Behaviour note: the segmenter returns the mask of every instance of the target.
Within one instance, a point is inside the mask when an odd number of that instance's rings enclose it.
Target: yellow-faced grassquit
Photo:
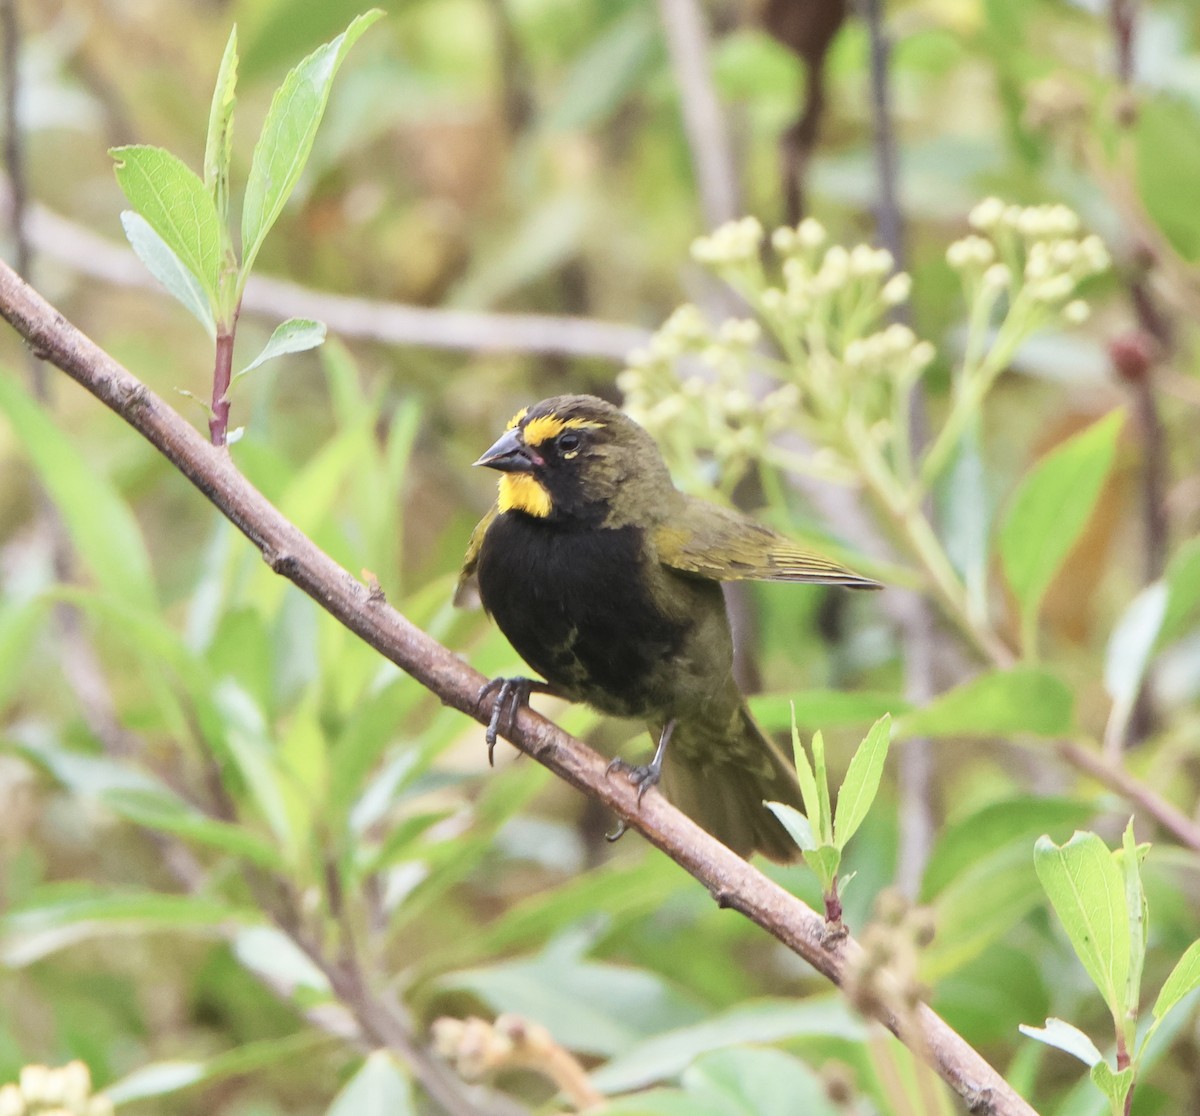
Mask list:
[[[745,856],[757,850],[778,861],[795,858],[797,847],[763,802],[768,799],[803,807],[794,766],[754,724],[732,674],[733,644],[720,582],[747,579],[807,582],[876,589],[876,583],[795,544],[739,513],[679,492],[651,435],[618,409],[595,396],[554,396],[518,413],[492,447],[476,463],[500,471],[498,501],[472,533],[456,600],[476,582],[482,604],[526,663],[546,680],[498,679],[484,689],[496,696],[487,742],[493,747],[502,715],[511,719],[533,689],[584,702],[607,714],[642,720],[658,743],[652,762],[640,767],[614,761],[643,792],[658,781],[668,799],[731,849]]]

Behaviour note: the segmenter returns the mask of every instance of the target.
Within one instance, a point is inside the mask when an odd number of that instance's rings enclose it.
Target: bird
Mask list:
[[[455,595],[456,604],[477,597],[522,660],[541,677],[497,677],[482,688],[478,700],[493,700],[487,738],[490,759],[503,719],[510,731],[517,711],[537,691],[588,704],[603,714],[642,721],[657,744],[646,765],[613,760],[608,772],[622,771],[638,789],[638,804],[651,785],[730,849],[746,858],[756,851],[782,863],[795,859],[800,850],[764,801],[804,808],[794,765],[756,725],[734,678],[732,636],[721,582],[747,580],[794,581],[874,590],[881,585],[795,543],[744,514],[678,490],[653,436],[620,409],[594,395],[557,395],[520,410],[492,446],[474,463],[500,472],[497,499],[471,535]]]

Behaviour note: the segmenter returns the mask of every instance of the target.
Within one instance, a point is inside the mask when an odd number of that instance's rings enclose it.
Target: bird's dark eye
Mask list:
[[[569,452],[577,449],[581,443],[581,435],[573,431],[566,431],[558,437],[558,447],[565,452]]]

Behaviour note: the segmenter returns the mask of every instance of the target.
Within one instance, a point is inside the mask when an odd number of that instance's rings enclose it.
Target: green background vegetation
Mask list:
[[[489,771],[479,726],[442,706],[284,583],[166,461],[97,403],[48,369],[49,410],[30,404],[22,346],[6,329],[0,348],[0,1083],[29,1063],[83,1059],[125,1112],[324,1113],[349,1080],[338,1113],[431,1111],[403,1060],[372,1060],[319,1025],[339,992],[295,940],[332,959],[354,946],[377,994],[402,1004],[423,1043],[436,1017],[521,1013],[583,1059],[606,1094],[661,1084],[657,1099],[615,1101],[613,1113],[924,1112],[880,1068],[905,1062],[813,972],[634,835],[607,845],[610,818],[503,745]],[[1197,934],[1196,855],[1135,808],[1060,762],[1057,741],[1097,744],[1119,728],[1138,742],[1121,761],[1157,798],[1194,812],[1200,720],[1200,450],[1191,434],[1200,402],[1200,14],[1185,0],[1140,8],[1132,87],[1120,88],[1106,5],[1045,0],[916,0],[888,6],[893,107],[915,329],[941,352],[925,380],[934,425],[945,412],[969,310],[945,254],[980,197],[1069,204],[1110,247],[1116,267],[1089,285],[1090,321],[1046,329],[1020,349],[977,417],[982,475],[938,490],[940,541],[959,567],[982,572],[992,625],[1027,661],[932,705],[912,688],[911,651],[875,595],[836,599],[802,587],[756,586],[739,597],[762,724],[823,731],[835,787],[865,731],[886,710],[899,721],[880,796],[846,852],[846,923],[859,934],[879,892],[894,882],[908,796],[896,785],[906,739],[928,737],[933,769],[917,793],[936,827],[909,890],[931,909],[936,935],[919,960],[932,1005],[1042,1112],[1076,1116],[1110,1109],[1075,1061],[1019,1036],[1017,1025],[1069,1019],[1108,1053],[1113,1025],[1049,907],[1034,865],[1034,841],[1092,828],[1117,848],[1130,813],[1152,849],[1141,870],[1151,913],[1144,981],[1148,1002]],[[374,340],[332,323],[325,347],[265,364],[236,389],[236,466],[346,569],[371,571],[397,609],[491,676],[520,666],[484,616],[450,607],[458,562],[495,481],[468,468],[515,410],[545,395],[586,389],[615,399],[621,354],[686,300],[711,305],[719,289],[687,252],[707,227],[658,6],[642,0],[426,0],[393,4],[346,58],[300,187],[260,251],[255,271],[300,285],[269,314],[247,300],[235,368],[249,362],[284,316],[319,317],[329,293],[433,308],[581,318],[584,356],[463,334],[461,319],[436,318],[440,344]],[[125,253],[110,146],[157,143],[200,172],[214,77],[233,22],[242,50],[232,157],[235,211],[270,98],[290,66],[351,23],[359,4],[254,0],[121,4],[20,3],[24,151],[33,234],[30,280],[75,323],[166,399],[210,393],[212,343]],[[777,139],[798,113],[806,63],[763,28],[765,5],[712,3],[712,77],[731,126],[741,212],[784,223]],[[840,243],[874,240],[876,194],[866,24],[852,17],[825,57],[827,110],[806,180],[809,209]],[[1137,1116],[1194,1109],[1198,1048],[1191,1000],[1160,1029],[1136,1091]],[[927,587],[919,563],[856,552],[855,536],[800,497],[748,477],[738,501],[906,586]],[[538,701],[559,723],[610,752],[647,748],[635,727]],[[927,683],[938,693],[968,684],[982,664],[948,625]],[[1161,453],[1169,543],[1157,547],[1145,525],[1146,460]],[[1068,471],[1030,469],[1087,426],[1112,436]],[[510,1073],[499,1084],[526,1104],[559,1110],[540,1077]],[[802,867],[767,871],[819,909],[821,886]],[[1070,553],[1052,553],[1074,510],[1089,517]],[[1154,624],[1129,603],[1162,578]],[[1052,578],[1043,599],[995,571]],[[852,1101],[828,1099],[819,1076],[848,1080]],[[1038,532],[1003,533],[1015,505]],[[1120,406],[1125,424],[1091,425]]]

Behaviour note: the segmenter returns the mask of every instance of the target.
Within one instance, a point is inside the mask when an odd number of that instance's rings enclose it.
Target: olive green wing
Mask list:
[[[677,571],[719,581],[748,580],[794,581],[874,589],[882,588],[878,582],[858,574],[819,554],[804,549],[767,527],[738,512],[689,496],[677,513],[667,522],[656,528],[653,539],[661,563]]]
[[[498,513],[498,507],[495,503],[474,529],[470,537],[453,598],[453,604],[457,607],[478,607],[480,603],[476,572],[480,550],[485,534]]]

